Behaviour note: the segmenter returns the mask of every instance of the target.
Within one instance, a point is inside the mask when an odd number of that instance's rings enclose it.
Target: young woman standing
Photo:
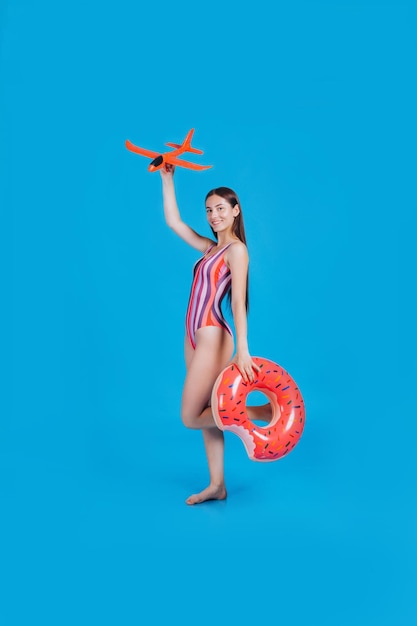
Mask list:
[[[250,356],[247,339],[248,265],[249,261],[240,202],[234,191],[226,187],[211,190],[206,197],[206,207],[207,219],[214,235],[214,240],[199,234],[182,221],[177,204],[174,183],[174,167],[167,164],[161,170],[164,213],[167,225],[188,244],[203,253],[202,258],[196,263],[186,317],[185,358],[187,372],[182,395],[181,414],[184,425],[189,428],[202,430],[210,477],[209,485],[199,493],[190,496],[186,501],[190,505],[213,499],[225,499],[227,495],[224,476],[224,434],[215,424],[210,405],[211,392],[218,375],[231,361],[236,364],[245,382],[254,380],[254,371],[260,370]],[[232,332],[221,311],[222,301],[229,294],[236,336],[236,352],[233,360],[234,344]]]

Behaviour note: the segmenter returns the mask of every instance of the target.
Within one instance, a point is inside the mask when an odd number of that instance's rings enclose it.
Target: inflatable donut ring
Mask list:
[[[233,432],[240,437],[251,460],[265,462],[277,460],[286,455],[296,446],[302,434],[305,420],[305,411],[303,398],[294,380],[281,366],[265,358],[253,357],[253,361],[261,368],[252,382],[245,383],[236,365],[232,364],[224,369],[217,379],[212,392],[211,402],[214,419],[216,424],[220,430]],[[249,393],[256,390],[260,391],[266,395],[270,401],[272,408],[272,419],[270,423],[260,427],[249,419],[246,408],[246,400]]]

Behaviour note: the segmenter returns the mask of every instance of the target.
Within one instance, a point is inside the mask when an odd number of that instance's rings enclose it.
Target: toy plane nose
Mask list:
[[[160,155],[156,157],[153,161],[152,160],[149,165],[149,169],[152,173],[153,172],[160,167],[164,161],[164,158],[161,153]]]

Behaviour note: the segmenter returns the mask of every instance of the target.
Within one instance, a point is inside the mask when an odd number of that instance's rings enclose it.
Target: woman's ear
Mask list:
[[[237,204],[233,207],[232,212],[233,216],[236,217],[240,214],[240,208],[238,204]]]

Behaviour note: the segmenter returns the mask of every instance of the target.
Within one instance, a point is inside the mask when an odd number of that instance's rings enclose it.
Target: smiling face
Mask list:
[[[232,229],[235,217],[240,213],[238,205],[232,207],[232,205],[219,195],[210,195],[206,201],[206,208],[207,218],[212,230],[216,233]]]

